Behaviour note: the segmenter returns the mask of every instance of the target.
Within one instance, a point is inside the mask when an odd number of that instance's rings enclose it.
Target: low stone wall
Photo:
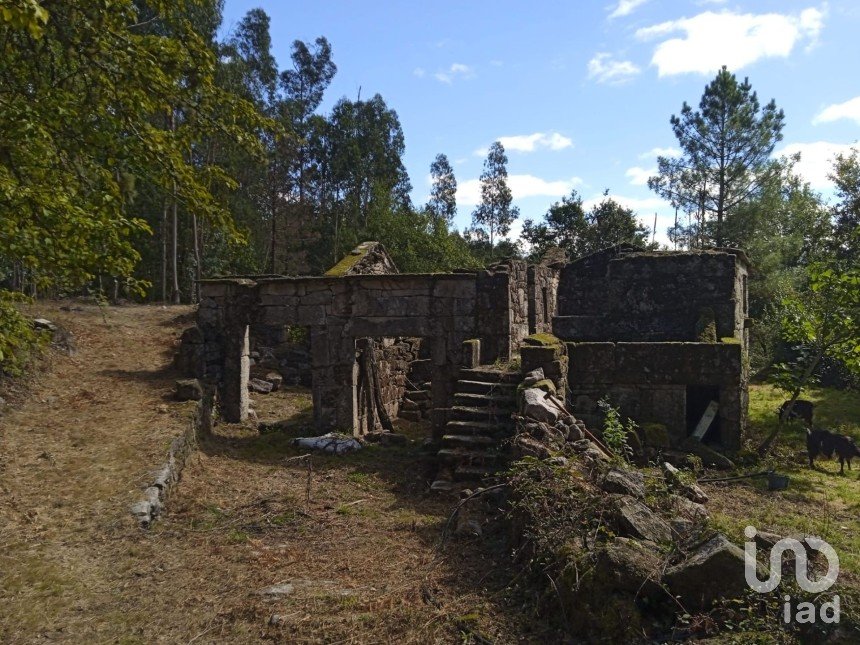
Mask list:
[[[741,343],[597,343],[567,343],[569,400],[575,414],[591,426],[600,427],[603,418],[596,403],[606,395],[625,417],[630,417],[639,424],[658,423],[666,426],[673,445],[681,444],[688,435],[687,399],[689,387],[714,388],[719,404],[720,442],[724,448],[733,451],[738,450],[747,414],[747,388]]]
[[[190,412],[184,432],[172,440],[167,455],[167,460],[154,472],[152,482],[144,489],[142,499],[131,505],[130,511],[142,528],[149,528],[154,520],[162,513],[166,501],[172,489],[179,481],[187,459],[196,448],[200,437],[211,432],[214,394],[211,388],[204,388],[203,398],[190,406]]]

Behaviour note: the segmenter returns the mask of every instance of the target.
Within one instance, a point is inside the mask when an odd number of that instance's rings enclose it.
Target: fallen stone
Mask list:
[[[662,593],[659,583],[661,563],[656,546],[625,537],[616,537],[597,553],[596,566],[602,582],[615,591],[621,591],[638,595],[640,597],[653,597]]]
[[[741,597],[749,588],[745,580],[744,552],[721,534],[717,534],[698,548],[684,561],[668,569],[664,578],[673,594],[681,597],[682,604],[689,610],[705,609],[711,606],[716,599]],[[759,571],[759,579],[766,577]]]
[[[696,455],[700,457],[705,465],[723,469],[735,469],[735,464],[729,458],[704,444],[691,437],[687,437],[680,445],[680,449]]]
[[[282,375],[276,372],[268,372],[266,375],[264,380],[268,382],[272,385],[271,391],[277,391],[281,388],[283,381]]]
[[[295,590],[294,584],[289,583],[281,583],[266,588],[260,591],[260,594],[266,596],[276,596],[281,597],[291,595]]]
[[[552,454],[546,445],[529,434],[517,434],[511,442],[513,456],[516,460],[526,457],[534,457],[540,459],[548,459]]]
[[[523,391],[523,405],[522,412],[523,416],[554,425],[557,421],[559,417],[559,411],[551,402],[546,399],[546,392],[536,389],[527,389]]]
[[[457,523],[454,533],[455,535],[463,537],[481,537],[482,533],[482,528],[479,522],[476,519],[460,518]]]
[[[300,447],[332,454],[343,454],[360,450],[362,446],[355,438],[337,433],[328,433],[322,436],[297,438],[293,440],[293,444]]]
[[[53,334],[58,330],[58,326],[49,320],[42,318],[37,318],[33,320],[33,326],[35,330],[43,331],[47,331]]]
[[[601,488],[607,492],[627,495],[641,499],[645,497],[644,477],[642,473],[638,471],[615,469],[611,469],[605,476],[601,484]]]
[[[683,481],[680,471],[675,466],[665,461],[662,466],[663,474],[668,486],[676,491],[691,501],[700,504],[708,502],[708,497],[704,491],[695,483],[687,483]]]
[[[263,394],[267,394],[273,391],[273,384],[268,381],[256,378],[254,378],[249,380],[248,385],[248,390],[257,393]]]
[[[618,500],[615,511],[615,518],[620,532],[627,536],[659,543],[671,542],[672,534],[670,526],[643,503],[629,496],[625,496]]]
[[[527,373],[523,379],[521,386],[524,388],[530,387],[539,382],[545,379],[544,370],[540,367]]]
[[[702,504],[693,501],[683,496],[672,494],[669,498],[670,506],[674,512],[689,520],[698,523],[705,523],[709,518],[707,510]]]
[[[571,442],[571,446],[575,452],[579,453],[583,453],[593,446],[592,442],[587,439],[582,439]]]
[[[203,395],[202,385],[198,379],[180,379],[175,382],[175,399],[179,401],[190,401],[188,400],[198,401],[202,399]]]

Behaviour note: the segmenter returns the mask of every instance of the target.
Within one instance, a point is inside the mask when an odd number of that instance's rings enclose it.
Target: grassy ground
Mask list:
[[[432,465],[420,446],[429,429],[416,423],[401,428],[413,440],[404,446],[373,446],[349,456],[304,458],[289,440],[310,432],[310,398],[307,390],[291,389],[270,395],[254,395],[254,406],[264,422],[282,421],[283,431],[261,435],[249,427],[220,425],[191,459],[162,519],[148,532],[139,530],[127,511],[153,467],[162,462],[171,437],[182,431],[187,408],[171,401],[173,343],[188,319],[188,308],[118,307],[102,312],[90,305],[75,313],[41,302],[35,311],[72,329],[79,349],[72,357],[55,355],[39,378],[7,397],[13,403],[0,422],[0,642],[221,643],[272,642],[385,643],[478,642],[478,632],[493,642],[559,642],[522,594],[511,594],[509,584],[514,576],[500,535],[451,540],[441,549],[438,538],[456,500],[429,494]],[[844,567],[838,583],[844,614],[857,610],[850,594],[858,590],[858,470],[839,477],[834,462],[822,462],[817,472],[805,467],[802,431],[793,427],[779,445],[772,466],[792,477],[788,491],[768,492],[758,481],[706,485],[715,524],[740,543],[744,525],[784,532],[808,531],[820,534],[836,548]],[[860,435],[860,396],[832,391],[812,391],[818,422]],[[782,395],[764,386],[751,392],[752,439],[772,426]],[[268,596],[260,592],[283,582],[291,585],[288,595]]]
[[[0,421],[0,494],[0,642],[220,643],[273,642],[406,643],[457,642],[468,632],[481,632],[498,642],[542,639],[541,624],[507,602],[505,587],[512,574],[485,541],[452,541],[438,550],[440,533],[455,500],[430,493],[431,467],[419,445],[430,429],[418,424],[402,428],[413,440],[399,447],[373,446],[349,456],[302,458],[289,439],[309,432],[311,402],[307,390],[290,389],[271,395],[254,395],[254,405],[263,421],[285,421],[286,432],[260,435],[249,427],[220,425],[191,460],[162,517],[149,532],[138,529],[128,512],[150,470],[163,461],[171,437],[181,433],[188,405],[171,402],[173,343],[187,321],[188,309],[149,307],[108,308],[106,323],[96,307],[65,313],[56,305],[40,304],[35,311],[72,329],[78,343],[76,356],[56,355],[38,380],[18,389],[17,399]],[[281,582],[293,585],[291,595],[267,597],[259,592]]]
[[[838,460],[817,460],[815,470],[809,468],[805,445],[805,430],[800,422],[791,422],[785,428],[772,456],[764,463],[742,469],[749,472],[772,469],[790,476],[789,488],[784,491],[768,491],[765,480],[758,479],[726,484],[702,484],[711,499],[708,505],[716,528],[722,529],[738,544],[744,541],[743,530],[748,524],[784,535],[801,532],[820,536],[833,546],[840,558],[840,573],[837,583],[828,593],[842,594],[842,613],[856,620],[860,614],[860,501],[860,460],[855,461],[855,469],[840,476]],[[815,403],[814,424],[848,434],[860,440],[860,393],[827,389],[810,389],[802,397]],[[785,397],[781,391],[766,385],[753,385],[750,392],[750,424],[747,443],[752,448],[778,424],[777,410]]]

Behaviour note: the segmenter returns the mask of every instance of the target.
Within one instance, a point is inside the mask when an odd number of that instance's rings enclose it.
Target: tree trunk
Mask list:
[[[195,260],[195,284],[192,293],[192,303],[199,303],[200,291],[200,281],[202,277],[201,256],[200,242],[198,235],[198,226],[196,214],[192,213],[192,229],[194,240],[193,244]]]
[[[168,299],[167,296],[167,279],[168,271],[167,267],[168,263],[167,257],[168,239],[168,233],[167,229],[169,205],[169,201],[165,199],[162,217],[161,227],[162,247],[162,295],[162,302],[166,304]]]
[[[172,243],[171,254],[172,276],[172,285],[171,300],[172,304],[177,305],[181,303],[181,295],[179,283],[178,266],[178,207],[175,190],[175,183],[174,186],[174,192],[172,206]]]
[[[758,448],[758,454],[762,457],[766,456],[774,444],[786,421],[793,410],[795,402],[799,397],[805,384],[806,384],[823,356],[823,352],[819,350],[814,358],[806,368],[798,383],[793,391],[789,400],[789,405],[785,408],[780,416],[779,422],[777,426],[761,444]]]

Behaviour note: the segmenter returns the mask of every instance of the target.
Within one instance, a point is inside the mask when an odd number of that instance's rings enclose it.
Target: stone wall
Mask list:
[[[558,290],[558,316],[554,321],[554,333],[567,341],[634,341],[651,342],[699,340],[699,323],[703,315],[713,316],[716,327],[716,338],[744,338],[746,311],[745,283],[748,270],[746,258],[740,251],[660,252],[638,252],[629,247],[615,247],[567,265],[562,269]]]
[[[732,451],[740,449],[741,433],[746,421],[746,374],[741,343],[641,343],[582,342],[567,344],[569,401],[578,417],[597,427],[603,422],[596,403],[607,394],[613,404],[620,407],[623,416],[632,418],[640,424],[655,423],[665,425],[674,444],[679,444],[690,434],[691,428],[687,411],[688,394],[697,390],[713,390],[719,404],[719,434],[707,438]]]
[[[559,269],[545,264],[528,265],[527,282],[528,314],[528,328],[529,334],[542,333],[552,333],[552,318],[557,315],[557,295],[559,280]]]
[[[463,341],[476,334],[476,274],[464,274],[362,275],[336,277],[267,279],[258,282],[219,280],[202,282],[201,330],[215,360],[209,374],[218,381],[225,418],[229,421],[242,420],[248,412],[246,398],[241,393],[243,368],[247,377],[247,326],[252,323],[273,326],[306,325],[310,331],[315,421],[320,428],[352,429],[357,426],[355,384],[356,338],[415,337],[432,338],[432,399],[437,408],[451,407]]]
[[[511,260],[494,266],[478,273],[476,282],[477,292],[476,326],[481,342],[481,363],[486,364],[510,360],[518,349],[520,343],[528,334],[528,303],[527,294],[528,286],[527,267],[525,262]]]

